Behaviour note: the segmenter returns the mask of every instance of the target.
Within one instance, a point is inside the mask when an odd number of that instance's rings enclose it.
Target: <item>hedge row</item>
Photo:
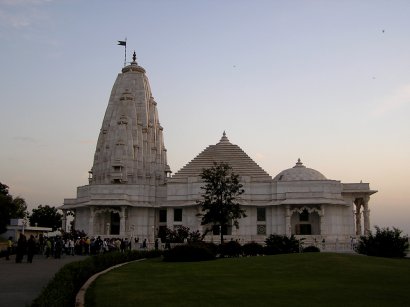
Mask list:
[[[171,249],[164,252],[164,261],[169,262],[186,262],[214,260],[216,256],[216,253],[214,249],[212,244],[201,242],[197,242],[199,243],[195,243],[180,245],[178,245]]]
[[[39,296],[32,303],[31,307],[48,307],[53,306],[66,307],[71,307],[75,305],[75,299],[76,295],[84,283],[93,275],[115,265],[126,262],[146,258],[152,258],[161,256],[161,252],[153,250],[154,251],[128,251],[124,253],[115,252],[89,257],[83,260],[70,263],[64,266],[61,270],[56,273],[54,277],[43,290]]]
[[[219,245],[213,243],[197,242],[176,246],[170,250],[164,252],[164,261],[175,262],[181,262],[200,261],[213,260],[217,258],[230,257],[268,255],[303,252],[321,252],[316,246],[309,246],[299,251],[299,244],[294,244],[293,242],[290,244],[286,243],[284,244],[280,241],[274,245],[268,245],[264,246],[258,243],[254,242],[247,243],[243,245],[235,241],[230,241]]]

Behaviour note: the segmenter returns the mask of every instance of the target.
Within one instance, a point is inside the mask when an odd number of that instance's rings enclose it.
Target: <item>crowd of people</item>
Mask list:
[[[32,263],[34,255],[39,255],[48,258],[53,258],[57,259],[64,255],[72,256],[77,255],[95,255],[115,251],[125,252],[126,250],[137,249],[147,249],[147,241],[145,238],[142,243],[139,243],[139,239],[129,240],[126,238],[102,238],[98,236],[97,238],[68,236],[64,237],[60,236],[52,237],[48,237],[41,235],[35,237],[31,235],[28,240],[24,234],[20,234],[17,242],[13,242],[11,236],[8,241],[8,248],[6,256],[6,260],[10,260],[9,256],[13,253],[16,253],[15,263],[22,263],[24,255],[27,255],[27,262]]]

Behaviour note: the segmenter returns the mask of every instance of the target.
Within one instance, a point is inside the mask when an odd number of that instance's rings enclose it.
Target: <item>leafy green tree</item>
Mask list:
[[[0,233],[4,233],[7,229],[7,225],[9,224],[10,219],[24,218],[28,215],[26,202],[23,198],[19,197],[13,198],[9,193],[9,188],[7,185],[0,183]]]
[[[358,253],[363,254],[370,256],[388,257],[389,258],[395,257],[402,258],[406,256],[406,251],[409,247],[408,236],[402,235],[402,231],[394,227],[393,229],[385,228],[381,228],[375,225],[376,232],[374,235],[372,232],[367,236],[361,236],[356,249]]]
[[[62,222],[62,214],[59,213],[57,208],[48,206],[48,205],[45,206],[39,205],[37,209],[32,209],[32,213],[29,217],[30,223],[31,226],[48,227],[53,229],[54,230],[61,228]]]
[[[203,213],[199,214],[202,218],[201,225],[211,225],[214,227],[219,227],[220,231],[221,245],[223,242],[223,230],[227,228],[231,222],[237,228],[239,227],[238,218],[246,217],[245,210],[241,209],[240,205],[237,201],[237,198],[244,193],[243,186],[239,181],[239,175],[233,173],[232,168],[226,163],[222,162],[218,164],[215,162],[213,167],[207,169],[203,169],[201,176],[205,184],[201,189],[203,190],[202,199],[196,202],[200,205]]]
[[[0,181],[0,195],[8,195],[9,193],[9,187],[7,185],[3,184]]]

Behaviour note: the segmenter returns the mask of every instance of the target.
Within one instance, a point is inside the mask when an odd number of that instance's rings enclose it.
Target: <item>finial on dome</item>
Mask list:
[[[136,62],[136,53],[134,49],[132,60],[133,58],[133,62]]]
[[[229,140],[226,135],[226,133],[227,132],[223,131],[223,135],[221,139],[220,138],[220,142],[229,142]]]
[[[295,166],[296,167],[304,167],[303,163],[302,163],[300,158],[298,158],[298,160]]]

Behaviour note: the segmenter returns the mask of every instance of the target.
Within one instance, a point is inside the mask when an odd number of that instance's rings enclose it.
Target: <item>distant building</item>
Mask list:
[[[306,242],[312,244],[323,241],[336,249],[349,246],[353,237],[370,231],[369,198],[376,190],[371,190],[368,183],[342,183],[336,180],[330,180],[316,170],[305,167],[299,159],[294,167],[282,171],[273,178],[259,166],[238,146],[231,143],[225,133],[217,144],[209,146],[173,176],[167,162],[167,151],[164,146],[163,128],[160,124],[157,109],[144,68],[137,64],[134,53],[133,62],[122,69],[114,84],[99,135],[88,185],[78,187],[76,198],[63,200],[64,224],[67,210],[75,211],[75,228],[84,231],[90,236],[147,238],[152,244],[161,228],[166,227],[173,229],[183,225],[193,230],[205,231],[197,215],[201,211],[195,201],[200,199],[202,182],[199,176],[203,169],[213,166],[213,162],[227,162],[239,176],[245,190],[240,201],[248,216],[239,220],[239,230],[232,226],[225,230],[227,239],[235,239],[242,243],[252,241],[262,242],[271,234],[293,234],[306,238]],[[218,229],[205,239],[218,241]]]
[[[41,234],[47,236],[52,230],[52,228],[44,227],[30,226],[25,219],[12,219],[10,220],[10,224],[11,225],[7,226],[7,231],[1,235],[3,238],[7,238],[12,237],[13,241],[17,241],[21,233],[22,234],[23,234],[28,238],[32,235],[34,235],[34,237],[37,237]]]

